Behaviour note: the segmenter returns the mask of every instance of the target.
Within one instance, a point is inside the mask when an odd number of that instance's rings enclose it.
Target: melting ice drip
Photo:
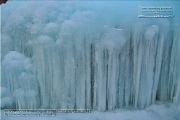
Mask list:
[[[115,28],[106,26],[102,29],[100,29],[91,20],[87,19],[87,15],[94,19],[94,12],[88,11],[77,12],[73,14],[69,11],[62,15],[71,14],[70,20],[63,20],[58,18],[54,21],[48,18],[48,23],[42,22],[46,18],[30,15],[23,18],[23,20],[16,21],[18,25],[8,25],[4,23],[2,39],[2,88],[1,86],[2,94],[1,96],[2,104],[1,108],[32,109],[40,108],[65,109],[90,109],[102,111],[111,110],[119,108],[132,106],[136,108],[143,108],[152,104],[157,100],[168,101],[178,104],[180,103],[180,74],[178,73],[180,70],[180,42],[179,29],[171,29],[168,21],[160,20],[161,23],[155,22],[156,25],[150,25],[142,22],[138,23],[133,27],[125,29]],[[36,19],[29,22],[25,21],[33,18]],[[52,9],[48,15],[54,14]],[[19,26],[22,22],[23,24]]]

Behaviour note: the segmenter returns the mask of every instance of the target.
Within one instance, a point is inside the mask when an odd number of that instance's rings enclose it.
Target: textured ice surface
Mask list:
[[[103,111],[110,111],[119,108],[127,108],[131,107],[140,108],[144,108],[152,104],[157,100],[168,101],[176,104],[180,104],[180,40],[178,19],[173,20],[169,19],[137,19],[133,17],[135,13],[129,13],[130,19],[123,17],[127,14],[122,11],[124,5],[119,2],[77,2],[56,1],[40,2],[32,2],[10,2],[2,7],[2,87],[4,92],[6,88],[9,92],[9,96],[3,96],[7,93],[3,92],[2,100],[3,104],[2,108],[6,107],[20,109],[48,108],[57,109],[89,109]],[[130,10],[137,11],[137,5]],[[100,7],[98,3],[102,3]]]

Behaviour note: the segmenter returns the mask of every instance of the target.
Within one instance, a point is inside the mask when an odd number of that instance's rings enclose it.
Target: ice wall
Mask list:
[[[36,2],[26,3],[15,3],[18,7],[13,6],[13,2],[2,9],[2,73],[2,87],[3,95],[1,96],[2,104],[1,108],[32,109],[38,108],[67,109],[90,109],[103,111],[132,106],[136,108],[144,108],[152,104],[157,100],[173,102],[175,104],[180,104],[180,47],[179,24],[170,19],[133,19],[121,18],[125,13],[119,14],[119,6],[109,2],[101,4],[108,9],[106,10],[102,7],[98,7],[99,2],[59,2],[49,1],[49,3]]]

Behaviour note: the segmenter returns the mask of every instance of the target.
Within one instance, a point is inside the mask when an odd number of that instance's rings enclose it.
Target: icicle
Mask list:
[[[39,108],[44,109],[89,109],[103,111],[110,111],[119,108],[132,106],[136,108],[144,108],[152,104],[157,100],[168,101],[178,104],[180,103],[180,56],[179,27],[174,27],[169,19],[159,19],[154,21],[154,19],[143,20],[126,25],[121,21],[121,15],[118,19],[119,12],[114,14],[107,9],[107,13],[101,8],[91,8],[91,5],[86,6],[73,3],[65,4],[60,5],[53,2],[48,5],[48,10],[46,4],[42,4],[42,7],[39,7],[40,4],[30,7],[25,13],[20,6],[17,10],[19,14],[3,14],[2,56],[2,91],[8,90],[8,93],[3,92],[2,97],[3,104],[2,108],[31,109]],[[136,26],[127,28],[133,24]],[[108,15],[110,12],[112,17]]]

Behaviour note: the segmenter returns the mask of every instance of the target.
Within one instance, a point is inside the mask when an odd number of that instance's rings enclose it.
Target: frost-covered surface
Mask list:
[[[10,2],[2,6],[2,89],[3,93],[1,98],[2,102],[1,108],[32,109],[36,109],[40,108],[45,109],[89,109],[101,111],[112,110],[119,108],[127,108],[131,107],[138,108],[144,108],[152,104],[157,100],[168,101],[176,105],[180,104],[180,34],[179,19],[180,15],[173,19],[138,19],[136,13],[128,11],[137,11],[137,7],[138,3],[134,2],[134,6],[129,9],[125,8],[126,3],[116,1],[112,2],[108,1],[104,2],[69,1],[27,2],[19,2]],[[141,111],[145,114],[152,114],[145,111]],[[130,17],[125,17],[127,13]],[[177,3],[173,5],[180,5]]]
[[[180,120],[180,106],[166,105],[159,104],[158,106],[157,104],[149,107],[144,110],[132,110],[126,109],[116,110],[113,112],[99,112],[95,111],[91,113],[85,113],[87,114],[81,113],[77,113],[65,114],[67,113],[61,114],[57,114],[56,116],[52,117],[8,117],[2,116],[2,120],[25,120],[23,119],[30,120]],[[3,114],[3,110],[2,113],[0,114]]]

